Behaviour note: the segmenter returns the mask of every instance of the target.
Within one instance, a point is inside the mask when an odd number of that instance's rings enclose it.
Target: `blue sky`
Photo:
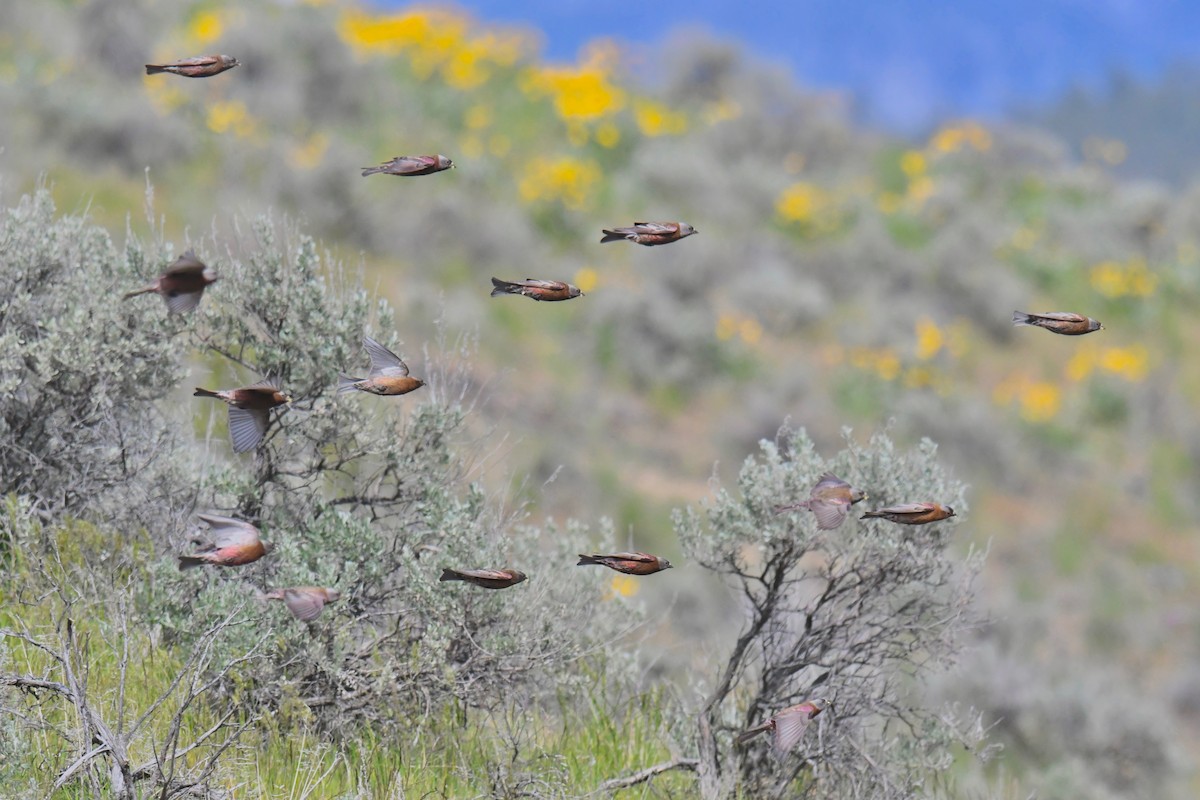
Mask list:
[[[658,0],[654,3],[590,2],[583,0],[462,0],[454,4],[482,19],[529,25],[542,31],[545,54],[553,59],[572,60],[581,44],[599,35],[649,47],[676,31],[700,30],[737,40],[765,60],[785,63],[803,84],[854,92],[867,119],[893,127],[916,129],[946,114],[997,116],[1015,104],[1050,102],[1074,83],[1099,87],[1115,67],[1151,78],[1175,61],[1200,61],[1200,4],[1186,0],[929,0],[796,0],[790,2],[695,0]],[[406,2],[375,0],[378,6],[404,6]]]

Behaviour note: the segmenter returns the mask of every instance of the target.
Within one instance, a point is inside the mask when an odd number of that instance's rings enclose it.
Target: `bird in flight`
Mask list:
[[[493,276],[492,281],[494,287],[491,293],[492,297],[508,294],[522,295],[540,301],[559,301],[568,300],[582,295],[581,290],[577,287],[561,281],[530,279],[511,282],[498,279]]]
[[[690,224],[678,222],[636,222],[630,227],[621,227],[610,229],[602,229],[603,235],[601,243],[626,240],[645,246],[653,246],[667,244],[674,242],[698,232]]]
[[[375,174],[386,174],[400,176],[411,176],[426,175],[452,168],[455,166],[450,158],[440,155],[398,156],[376,167],[362,167],[362,176],[366,177]]]
[[[211,77],[241,65],[237,58],[226,55],[208,55],[188,58],[164,64],[145,64],[146,75],[169,73],[191,78]]]
[[[776,514],[803,509],[811,510],[817,518],[818,528],[822,530],[830,530],[838,528],[845,520],[852,505],[868,497],[864,491],[853,487],[830,472],[826,472],[820,478],[818,482],[812,489],[808,500],[793,504],[780,506],[775,509]]]
[[[671,564],[667,559],[641,552],[622,552],[611,554],[597,554],[589,555],[579,554],[579,560],[576,566],[587,565],[602,565],[621,573],[633,575],[648,575],[672,568]]]
[[[1050,312],[1038,314],[1014,311],[1012,321],[1014,326],[1037,326],[1061,335],[1081,335],[1104,329],[1103,325],[1097,320],[1078,314],[1070,312]]]
[[[281,391],[273,382],[264,380],[252,385],[235,389],[214,391],[197,387],[194,392],[195,397],[214,397],[227,403],[229,407],[229,430],[234,452],[241,453],[256,448],[268,429],[270,409],[292,402],[292,398]]]
[[[344,373],[339,373],[338,393],[360,391],[380,395],[401,395],[409,393],[425,385],[424,381],[410,376],[408,367],[399,357],[371,337],[363,337],[363,345],[370,358],[370,369],[367,378],[357,378]]]
[[[262,542],[259,531],[253,524],[232,518],[206,514],[196,515],[209,528],[207,539],[199,538],[192,540],[203,547],[193,554],[179,556],[179,569],[184,570],[208,564],[220,566],[241,566],[257,561],[273,549],[273,544]]]
[[[866,512],[860,519],[881,518],[892,522],[912,525],[925,524],[942,520],[956,515],[952,507],[946,506],[936,503],[923,502],[897,505]]]
[[[498,569],[465,569],[461,570],[444,567],[439,582],[460,581],[473,584],[480,587],[490,589],[502,589],[511,587],[526,580],[526,575],[518,570],[508,568]]]
[[[218,277],[215,271],[198,259],[193,250],[189,250],[174,261],[160,276],[142,288],[126,293],[124,299],[147,293],[156,293],[163,297],[170,313],[182,313],[194,310],[198,305],[207,286],[217,281]]]

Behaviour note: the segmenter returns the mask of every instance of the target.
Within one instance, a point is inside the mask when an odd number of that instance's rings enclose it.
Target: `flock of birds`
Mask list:
[[[273,549],[250,522],[209,514],[196,514],[209,530],[206,539],[194,541],[201,549],[179,558],[180,570],[203,566],[233,567],[254,563]],[[196,388],[194,396],[218,398],[228,405],[230,439],[236,454],[254,449],[261,443],[270,423],[270,411],[291,402],[291,398],[269,380],[225,391]],[[425,382],[413,377],[401,358],[369,336],[362,340],[371,363],[366,379],[339,373],[338,393],[361,392],[384,396],[400,396],[419,389]],[[125,297],[154,292],[163,297],[171,314],[195,310],[206,288],[219,276],[189,250],[152,282]],[[867,498],[867,494],[828,471],[821,476],[805,501],[776,507],[775,514],[803,511],[813,512],[819,530],[834,530],[843,524],[853,505]],[[833,703],[819,698],[788,707],[737,737],[739,745],[770,731],[777,754],[787,754],[800,740],[811,721]],[[669,245],[698,232],[683,222],[635,222],[632,226],[604,229],[601,243],[628,241],[645,246]],[[326,604],[339,600],[340,592],[328,587],[300,586],[279,588],[257,593],[261,600],[280,600],[296,618],[308,622],[317,618]],[[492,296],[515,294],[541,301],[565,301],[583,295],[579,288],[563,281],[535,279],[508,281],[492,278]],[[646,576],[672,568],[668,559],[642,552],[580,555],[577,565],[602,565],[625,575]],[[907,525],[924,525],[956,516],[953,508],[934,502],[912,502],[866,511],[860,519],[880,519]],[[1032,313],[1013,313],[1013,325],[1037,326],[1061,335],[1083,335],[1103,328],[1098,321],[1072,312]],[[398,156],[376,167],[363,168],[362,175],[423,176],[455,168],[450,158],[440,155]],[[526,580],[524,572],[510,568],[463,569],[444,567],[439,581],[460,581],[491,590],[508,589]],[[240,65],[238,59],[225,55],[209,55],[146,67],[147,74],[169,73],[192,78],[212,77]]]

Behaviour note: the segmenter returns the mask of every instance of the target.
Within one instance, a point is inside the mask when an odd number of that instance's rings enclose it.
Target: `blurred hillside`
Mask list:
[[[1093,781],[1114,797],[1186,791],[1200,740],[1200,573],[1197,549],[1200,365],[1188,355],[1200,339],[1192,311],[1200,294],[1200,191],[1120,181],[1104,159],[1076,162],[1063,140],[1031,127],[952,120],[915,145],[856,128],[844,98],[802,91],[790,77],[719,41],[683,40],[657,54],[661,84],[653,91],[632,83],[616,46],[597,40],[568,65],[542,61],[530,32],[481,25],[460,13],[432,8],[378,13],[350,3],[68,1],[11,0],[0,6],[0,189],[6,204],[44,179],[65,211],[84,209],[111,230],[142,230],[147,176],[169,237],[200,242],[220,271],[223,242],[240,237],[229,215],[271,208],[298,217],[395,303],[403,354],[418,377],[434,371],[420,355],[440,318],[451,332],[478,329],[482,343],[475,384],[487,387],[486,423],[508,436],[494,460],[531,478],[522,487],[544,517],[614,517],[621,541],[676,556],[668,509],[706,497],[714,463],[723,479],[789,416],[827,449],[837,448],[846,425],[858,440],[885,426],[906,443],[928,435],[972,489],[964,545],[990,546],[981,605],[990,619],[969,678],[934,689],[992,711],[1018,781],[1036,781],[1046,798],[1073,785],[1061,776],[1120,752],[1162,767],[1153,780],[1123,761]],[[724,605],[709,589],[682,581],[657,587],[676,595],[672,663],[699,657]],[[700,235],[662,249],[598,244],[601,228],[641,220],[687,220]],[[490,276],[570,279],[588,296],[555,306],[487,296]],[[1010,326],[1012,310],[1075,310],[1103,320],[1107,330],[1078,340]],[[203,82],[143,75],[142,63],[203,53],[233,53],[244,66]],[[359,178],[359,168],[400,154],[441,152],[459,168],[423,179]],[[1139,708],[1130,723],[1087,716],[1097,696]],[[1095,727],[1082,737],[1071,719]]]

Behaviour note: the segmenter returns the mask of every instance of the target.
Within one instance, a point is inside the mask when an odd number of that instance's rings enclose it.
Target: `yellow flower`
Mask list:
[[[528,203],[548,202],[561,204],[570,209],[583,208],[589,200],[593,188],[601,178],[600,168],[593,162],[563,157],[555,159],[543,159],[533,163],[518,184],[518,190],[522,199]]]
[[[900,208],[901,204],[901,197],[895,193],[886,191],[879,194],[876,203],[878,210],[886,215],[891,215],[897,212]]]
[[[218,101],[209,106],[206,121],[208,128],[214,132],[220,134],[231,131],[239,138],[245,138],[253,135],[257,129],[257,122],[249,113],[245,105],[239,101]]]
[[[934,182],[929,176],[923,175],[912,180],[908,187],[906,197],[910,201],[919,206],[921,205],[933,195],[934,189]]]
[[[473,105],[469,108],[464,116],[464,125],[468,128],[474,130],[485,128],[491,124],[493,119],[491,110],[487,105]]]
[[[756,320],[752,318],[746,318],[741,321],[738,328],[740,338],[747,344],[755,344],[761,340],[763,333],[762,325]]]
[[[1021,416],[1029,422],[1045,422],[1051,420],[1058,414],[1061,404],[1061,393],[1056,385],[1046,382],[1031,382],[1025,386],[1020,395]]]
[[[511,148],[511,141],[507,135],[497,133],[490,138],[488,144],[489,153],[495,157],[503,157],[507,155]]]
[[[904,374],[904,383],[907,388],[920,388],[933,385],[935,374],[933,370],[927,366],[915,366],[907,369]]]
[[[608,79],[616,59],[615,47],[599,43],[591,46],[583,63],[580,67],[530,68],[523,76],[519,84],[523,91],[533,96],[549,96],[553,101],[557,114],[565,120],[592,121],[620,111],[625,102],[625,93]]]
[[[703,118],[706,123],[710,125],[714,125],[720,122],[731,120],[740,117],[742,110],[740,104],[732,100],[724,99],[717,102],[711,103],[706,106],[703,114]]]
[[[1091,348],[1080,347],[1068,361],[1065,370],[1067,379],[1074,382],[1082,381],[1090,375],[1095,365],[1095,353]]]
[[[291,162],[297,169],[308,170],[313,169],[321,163],[330,143],[328,136],[323,133],[318,133],[311,136],[305,143],[293,145],[290,150]]]
[[[822,188],[810,183],[798,182],[786,188],[776,200],[776,214],[786,222],[801,223],[811,222],[820,216],[831,217],[835,222],[837,214],[831,194]]]
[[[1090,283],[1096,291],[1108,297],[1118,297],[1126,293],[1126,284],[1124,272],[1118,263],[1113,261],[1104,261],[1093,266],[1090,272]]]
[[[588,267],[584,267],[577,271],[574,280],[575,285],[585,294],[594,290],[598,284],[598,274],[595,269]]]
[[[151,104],[160,115],[165,116],[187,102],[189,94],[179,87],[178,82],[162,80],[143,75],[144,84]]]
[[[930,146],[935,150],[941,153],[947,153],[954,152],[962,148],[964,144],[969,146],[980,152],[985,152],[989,150],[992,144],[991,135],[981,126],[969,120],[956,126],[949,126],[941,129],[930,139]]]
[[[901,363],[899,358],[889,350],[885,349],[878,356],[875,363],[875,368],[879,376],[887,381],[893,380],[899,375],[901,368]]]
[[[611,122],[605,122],[596,129],[595,138],[597,143],[606,148],[613,148],[619,143],[621,135],[620,130],[616,125]]]
[[[635,595],[639,590],[639,585],[636,579],[627,575],[619,574],[613,577],[605,594],[605,599],[612,599],[620,597],[626,598]]]
[[[1101,367],[1107,371],[1119,375],[1129,381],[1137,382],[1142,380],[1146,377],[1148,370],[1148,354],[1145,348],[1140,346],[1133,346],[1126,348],[1108,348],[1102,355],[1099,361]]]
[[[648,137],[655,137],[663,135],[679,135],[685,133],[687,129],[687,121],[685,115],[680,112],[673,112],[661,104],[646,100],[637,100],[634,105],[634,113],[637,124],[641,132]]]
[[[899,163],[901,169],[905,175],[911,179],[924,175],[927,169],[927,162],[923,154],[915,150],[911,150],[904,153],[901,157]]]
[[[737,333],[738,325],[737,319],[732,314],[724,313],[718,316],[715,334],[719,341],[726,341],[732,338]]]
[[[212,11],[206,11],[193,16],[187,32],[195,46],[204,46],[217,40],[223,33],[223,23],[220,15]]]
[[[916,335],[917,339],[916,350],[916,357],[921,360],[928,360],[932,358],[942,349],[945,339],[941,330],[931,318],[924,316],[916,322]]]

